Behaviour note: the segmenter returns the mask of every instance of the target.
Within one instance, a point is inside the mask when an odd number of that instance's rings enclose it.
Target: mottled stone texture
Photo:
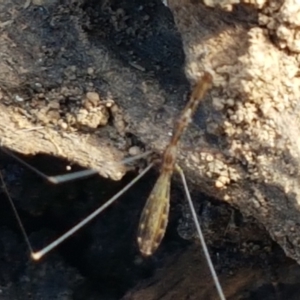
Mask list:
[[[214,87],[207,102],[206,134],[217,140],[216,144],[209,143],[210,151],[214,148],[219,158],[215,159],[194,154],[190,158],[198,167],[198,171],[204,178],[204,182],[214,181],[214,188],[207,188],[207,192],[236,206],[246,215],[253,216],[268,229],[271,235],[285,250],[286,254],[300,262],[300,205],[299,164],[300,151],[299,144],[299,109],[300,89],[299,66],[299,17],[300,5],[298,1],[270,1],[262,3],[255,2],[248,5],[235,5],[224,8],[217,7],[209,8],[197,1],[174,1],[167,1],[182,37],[186,59],[185,72],[191,83],[195,82],[204,70],[210,71],[214,77]],[[210,162],[205,164],[200,163],[202,159]]]

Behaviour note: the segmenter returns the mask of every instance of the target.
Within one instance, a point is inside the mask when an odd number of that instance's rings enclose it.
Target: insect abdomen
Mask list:
[[[165,234],[166,229],[168,221],[169,210],[170,186],[170,180],[171,174],[166,172],[161,174],[152,190],[141,215],[138,231],[137,239],[140,251],[144,256],[149,256],[153,254],[160,244]]]

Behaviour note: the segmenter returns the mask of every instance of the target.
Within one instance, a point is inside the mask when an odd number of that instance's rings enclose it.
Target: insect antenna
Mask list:
[[[217,275],[213,264],[210,256],[206,242],[196,213],[190,194],[186,180],[185,174],[184,173],[180,166],[176,164],[175,167],[176,170],[180,175],[188,202],[192,215],[200,241],[204,254],[206,260],[208,264],[213,280],[218,293],[220,299],[222,300],[226,300],[225,296]]]

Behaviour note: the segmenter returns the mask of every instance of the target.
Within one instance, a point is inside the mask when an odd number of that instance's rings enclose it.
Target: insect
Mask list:
[[[170,196],[170,180],[175,167],[176,161],[178,143],[181,136],[190,122],[193,114],[209,88],[212,86],[212,78],[209,73],[205,73],[203,77],[199,80],[192,93],[189,101],[178,119],[174,128],[171,140],[164,153],[162,163],[160,175],[151,193],[143,210],[140,221],[137,240],[141,253],[147,256],[152,255],[153,253],[158,247],[165,233],[168,220]]]
[[[186,129],[199,104],[212,85],[212,76],[207,72],[205,72],[193,89],[189,100],[174,126],[172,137],[164,152],[161,165],[160,174],[148,198],[145,206],[142,212],[138,229],[137,240],[140,251],[144,256],[151,256],[159,246],[165,234],[168,220],[170,201],[170,181],[174,170],[178,171],[182,179],[185,191],[202,247],[215,283],[220,299],[225,299],[224,295],[210,257],[189,192],[184,174],[182,170],[176,163],[178,144],[181,136]],[[154,163],[150,163],[139,175],[113,197],[87,217],[60,237],[38,252],[34,252],[16,209],[12,201],[9,196],[11,205],[14,211],[21,229],[31,253],[33,259],[38,260],[92,220],[115,201],[147,172],[153,167]],[[13,157],[51,182],[56,183],[67,181],[96,173],[96,170],[87,170],[65,175],[53,177],[48,177],[35,169],[14,155]],[[138,158],[149,155],[148,151]],[[127,162],[132,159],[122,161]],[[2,175],[0,173],[1,179],[3,181]],[[7,190],[6,193],[9,197]],[[5,150],[6,153],[10,154]]]

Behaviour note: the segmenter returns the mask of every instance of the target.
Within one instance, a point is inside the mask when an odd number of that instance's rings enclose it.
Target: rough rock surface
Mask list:
[[[23,1],[14,0],[0,3],[0,107],[0,130],[2,146],[27,154],[41,152],[70,160],[86,167],[96,168],[103,176],[119,179],[126,170],[110,162],[119,160],[136,143],[161,153],[168,140],[174,119],[184,104],[189,85],[183,74],[184,63],[183,48],[186,56],[185,70],[191,85],[204,70],[210,71],[214,77],[214,87],[201,106],[192,126],[183,139],[179,161],[196,189],[236,206],[245,216],[254,216],[270,233],[290,257],[300,261],[299,237],[299,158],[298,131],[299,69],[297,13],[300,9],[296,1],[272,1],[221,8],[207,8],[197,1],[168,1],[169,9],[157,1],[138,6],[133,0],[125,8],[116,1],[85,1],[77,2],[57,0]],[[183,46],[172,21],[171,11],[182,38]]]
[[[202,134],[206,137],[211,136],[208,148],[216,154],[204,156],[202,150],[186,157],[186,165],[198,166],[195,172],[201,175],[207,184],[206,192],[238,207],[244,214],[253,216],[266,227],[272,236],[284,249],[287,254],[300,262],[299,209],[300,193],[299,178],[299,105],[300,93],[299,58],[295,47],[299,41],[297,34],[293,34],[293,42],[289,37],[285,47],[272,43],[272,36],[279,31],[273,29],[278,25],[264,27],[259,20],[267,11],[274,24],[290,24],[290,28],[297,28],[297,12],[299,12],[299,3],[291,5],[290,1],[276,1],[277,5],[272,1],[266,3],[259,9],[254,6],[242,6],[229,12],[216,8],[207,8],[198,1],[167,1],[182,37],[186,59],[185,71],[191,83],[195,82],[204,70],[208,70],[214,75],[214,87],[205,105],[207,111],[206,124]],[[292,13],[286,13],[290,9]]]
[[[189,222],[189,210],[183,206],[183,192],[174,184],[172,188],[172,203],[167,233],[157,252],[151,258],[143,258],[139,252],[136,241],[136,232],[141,210],[157,176],[153,171],[133,187],[116,203],[78,233],[40,261],[30,260],[26,245],[18,227],[13,213],[2,189],[0,195],[0,299],[36,299],[119,300],[126,294],[125,299],[171,299],[178,295],[182,298],[199,299],[216,299],[216,293],[200,246],[195,237],[194,225]],[[238,211],[229,208],[227,204],[207,198],[194,192],[193,199],[201,206],[197,206],[203,230],[215,268],[228,299],[299,299],[300,267],[293,261],[287,258],[280,247],[270,239],[268,233],[251,218],[244,219]],[[121,181],[115,181],[96,176],[59,185],[50,185],[35,174],[17,164],[14,160],[2,155],[0,159],[0,168],[11,197],[17,207],[32,244],[33,249],[37,250],[59,236],[91,211],[102,204],[133,177],[128,175]],[[52,157],[36,156],[25,160],[29,163],[48,172],[54,172],[64,167],[65,163]]]
[[[181,299],[187,298],[192,300],[203,299],[219,299],[216,293],[215,287],[211,279],[210,273],[206,267],[206,263],[200,255],[198,249],[194,247],[189,247],[185,252],[167,259],[164,267],[156,272],[156,274],[149,280],[143,282],[132,291],[125,296],[123,300],[147,300],[160,299],[164,300]],[[269,300],[278,299],[289,299],[294,300],[298,299],[297,285],[299,281],[297,277],[298,267],[289,263],[281,264],[279,273],[275,275],[275,261],[272,262],[273,267],[269,268],[267,267],[263,270],[255,264],[251,266],[247,265],[241,266],[237,273],[234,269],[229,275],[224,273],[219,276],[227,300],[240,299],[244,300],[265,299]],[[262,260],[263,265],[267,262]]]

